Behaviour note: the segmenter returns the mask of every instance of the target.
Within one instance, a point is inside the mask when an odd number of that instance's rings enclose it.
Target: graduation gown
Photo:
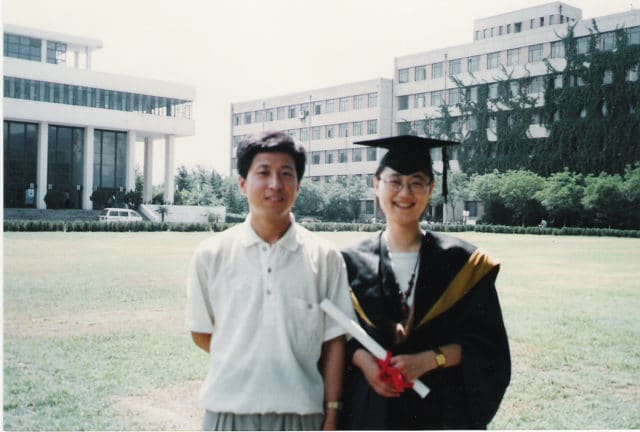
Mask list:
[[[407,338],[399,344],[395,342],[395,323],[403,321],[400,295],[385,242],[380,233],[343,250],[351,289],[352,300],[361,326],[380,344],[395,355],[416,353],[457,342],[462,348],[462,362],[456,366],[432,370],[420,378],[431,390],[423,400],[413,390],[407,390],[398,398],[385,398],[378,395],[369,385],[360,369],[350,364],[354,351],[361,346],[354,338],[348,342],[347,350],[349,359],[343,391],[343,409],[341,426],[350,429],[390,429],[485,428],[496,413],[510,379],[511,364],[507,337],[495,286],[499,265],[473,245],[451,236],[428,232],[422,237],[421,258]]]

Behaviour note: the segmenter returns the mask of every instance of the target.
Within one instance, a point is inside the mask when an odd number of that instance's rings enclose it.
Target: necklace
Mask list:
[[[414,268],[412,273],[408,282],[408,286],[406,291],[403,291],[398,285],[400,297],[401,297],[402,314],[407,315],[409,311],[408,301],[412,293],[414,285],[417,268],[420,261],[421,255],[421,250],[418,254]]]

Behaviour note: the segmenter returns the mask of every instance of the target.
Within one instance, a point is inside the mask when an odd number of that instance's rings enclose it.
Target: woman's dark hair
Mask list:
[[[279,153],[286,153],[292,156],[295,166],[298,182],[302,179],[305,170],[306,158],[305,151],[302,146],[297,146],[293,137],[281,131],[266,131],[256,135],[250,135],[246,137],[240,142],[237,152],[237,169],[240,176],[246,178],[252,162],[256,154],[264,152]]]

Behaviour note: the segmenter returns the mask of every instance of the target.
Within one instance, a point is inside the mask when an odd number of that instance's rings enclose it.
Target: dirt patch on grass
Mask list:
[[[17,337],[49,337],[95,335],[122,332],[131,330],[142,331],[167,331],[179,333],[184,331],[184,311],[172,309],[150,309],[138,311],[128,310],[100,311],[90,311],[79,313],[24,319],[9,319],[4,321],[4,334],[6,338]]]
[[[145,395],[128,397],[117,400],[115,406],[122,416],[131,420],[139,427],[144,430],[201,430],[202,425],[203,411],[197,404],[197,397],[201,381],[191,381],[178,385],[157,389]]]

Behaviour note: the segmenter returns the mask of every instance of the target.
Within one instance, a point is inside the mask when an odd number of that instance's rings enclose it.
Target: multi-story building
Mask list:
[[[174,190],[174,147],[176,138],[194,135],[195,128],[191,110],[196,88],[190,86],[95,71],[91,68],[93,53],[104,45],[99,40],[4,24],[4,96],[3,100],[4,128],[4,207],[46,207],[45,198],[49,191],[61,192],[66,198],[66,207],[92,209],[91,196],[97,189],[115,195],[135,189],[135,144],[144,141],[144,202],[152,199],[153,148],[155,140],[163,140],[165,147],[165,201],[172,202]]]
[[[352,144],[356,141],[388,136],[392,133],[392,81],[387,79],[376,79],[333,87],[232,104],[231,174],[237,175],[235,156],[238,144],[244,136],[266,130],[283,130],[294,136],[307,152],[307,164],[305,176],[313,181],[332,182],[348,176],[362,177],[371,188],[379,155],[376,149]],[[362,202],[362,215],[372,216],[375,210],[373,194],[369,193]]]
[[[552,76],[554,88],[583,85],[581,76],[577,75],[566,81],[561,73],[567,66],[564,37],[570,34],[575,40],[576,55],[588,53],[592,49],[602,52],[617,50],[619,29],[624,29],[625,44],[640,45],[640,11],[633,9],[625,12],[583,20],[581,10],[561,2],[553,2],[474,21],[472,43],[439,49],[395,58],[393,88],[379,94],[378,104],[386,109],[379,114],[387,116],[387,107],[391,106],[391,123],[378,131],[380,137],[395,134],[416,134],[426,136],[441,136],[462,141],[463,145],[450,148],[448,168],[454,171],[464,168],[463,157],[458,158],[458,153],[469,152],[467,138],[473,133],[484,136],[486,128],[486,142],[505,142],[505,137],[501,136],[497,113],[514,109],[497,94],[508,83],[508,98],[527,100],[531,105],[527,115],[530,121],[526,126],[526,139],[539,140],[549,136],[549,131],[541,117],[541,109],[545,104],[544,96],[546,79]],[[259,101],[233,105],[233,143],[250,130],[249,122],[254,121],[252,116],[265,107]],[[318,180],[323,180],[326,175],[348,175],[352,173],[349,163],[337,166],[325,153],[324,158],[316,156],[312,167]],[[467,202],[456,206],[454,215],[443,212],[447,220],[463,220],[463,213],[472,222],[482,211],[475,202]],[[462,108],[480,104],[480,86],[487,93],[484,98],[488,118],[482,121]],[[316,92],[272,98],[296,109],[306,102],[305,96]],[[351,112],[336,111],[329,123],[317,122],[324,127],[352,122]],[[337,150],[332,141],[311,141],[315,152]],[[297,125],[266,122],[267,127],[303,132],[305,124]],[[637,83],[639,65],[628,65],[624,81]],[[443,165],[440,151],[432,151],[436,173],[442,173]],[[357,170],[357,174],[372,177],[376,164],[361,165],[370,171]],[[613,71],[604,71],[602,84],[610,83],[613,78]],[[447,134],[443,134],[444,119],[452,125]],[[602,113],[606,116],[607,104],[602,104]],[[439,215],[441,210],[432,209],[432,214]],[[597,38],[591,37],[594,32],[599,33]],[[633,105],[629,112],[635,115]],[[348,89],[350,85],[338,88]]]

